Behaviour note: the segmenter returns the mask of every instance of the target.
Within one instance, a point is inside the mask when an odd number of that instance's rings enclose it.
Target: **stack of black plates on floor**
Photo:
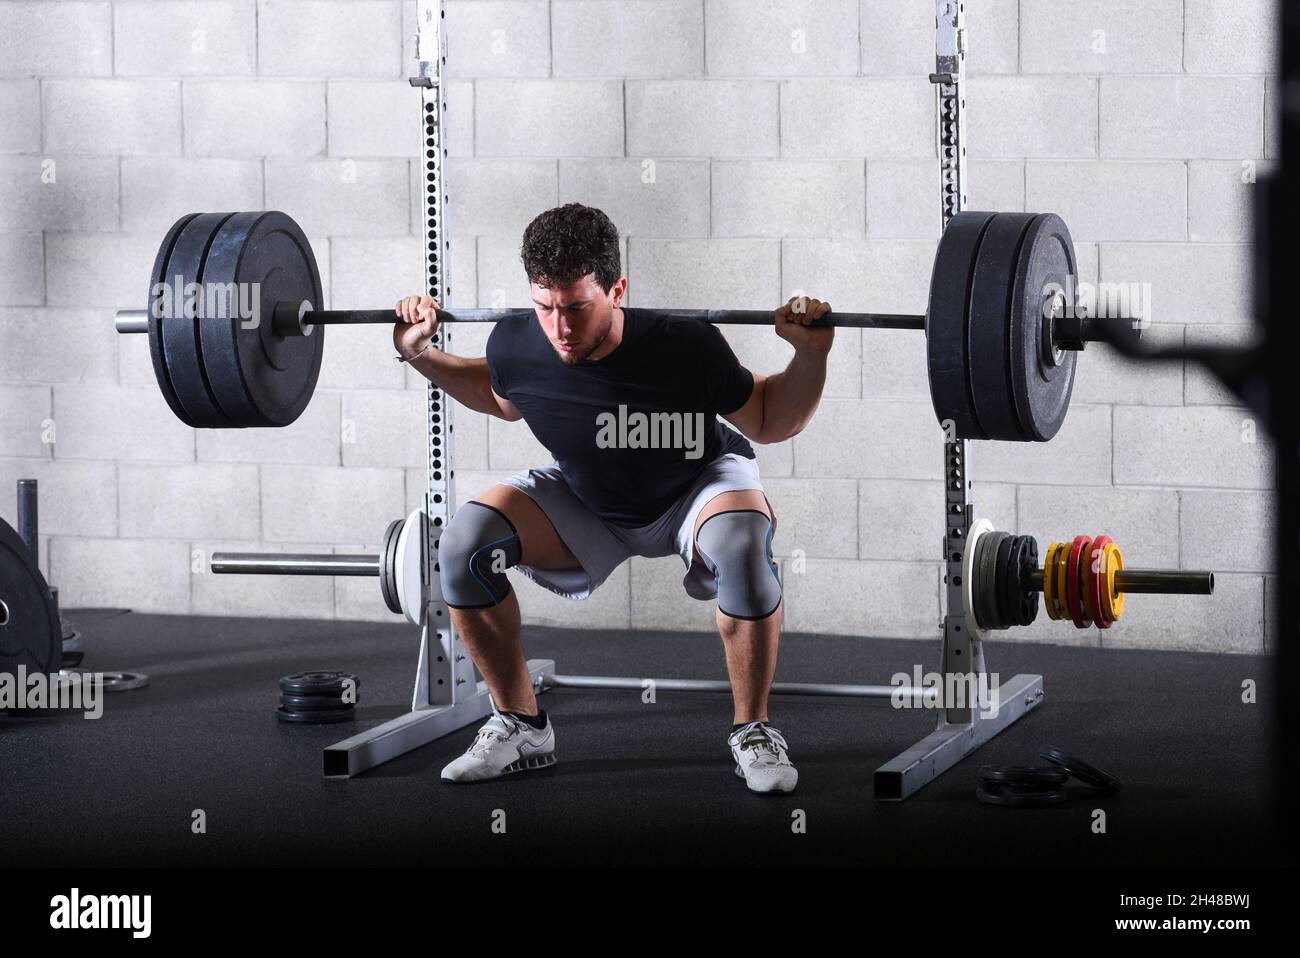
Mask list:
[[[355,675],[337,671],[306,671],[283,677],[279,680],[280,700],[277,716],[281,721],[309,724],[320,724],[350,721],[354,719],[358,697],[359,681]]]
[[[1121,788],[1120,780],[1115,776],[1087,763],[1062,749],[1052,745],[1043,745],[1038,756],[1049,764],[1038,766],[981,766],[978,773],[979,783],[975,796],[982,802],[1006,807],[1033,808],[1062,804],[1068,796],[1065,787],[1069,779],[1074,778],[1096,792],[1115,793]]]

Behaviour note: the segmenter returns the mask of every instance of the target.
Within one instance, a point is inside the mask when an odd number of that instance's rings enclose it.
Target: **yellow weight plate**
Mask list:
[[[1108,618],[1117,622],[1122,616],[1124,601],[1124,593],[1116,588],[1115,583],[1117,573],[1123,569],[1122,555],[1119,546],[1112,542],[1105,546],[1105,562],[1106,580],[1102,593],[1102,601],[1105,606]]]
[[[1066,574],[1070,547],[1070,543],[1061,543],[1061,547],[1058,551],[1054,565],[1054,595],[1058,604],[1061,619],[1069,618],[1066,600]]]
[[[1045,554],[1043,566],[1043,598],[1044,606],[1050,619],[1057,620],[1061,618],[1055,599],[1053,565],[1056,553],[1062,544],[1058,542],[1054,542],[1049,545]]]
[[[1043,603],[1049,618],[1055,618],[1051,600],[1051,558],[1056,544],[1052,543],[1047,546],[1043,560],[1043,574],[1042,589]]]

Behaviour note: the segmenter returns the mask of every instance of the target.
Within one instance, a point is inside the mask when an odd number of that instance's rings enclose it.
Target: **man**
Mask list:
[[[394,342],[402,358],[464,406],[509,421],[524,420],[555,461],[492,486],[456,512],[438,543],[441,586],[454,626],[491,691],[494,711],[467,752],[442,770],[445,782],[481,781],[555,762],[553,725],[536,703],[521,646],[519,605],[504,572],[511,566],[554,593],[584,599],[628,557],[679,555],[685,566],[684,589],[696,599],[719,599],[715,613],[733,693],[734,723],[728,739],[737,772],[756,793],[790,792],[798,780],[782,734],[768,723],[768,692],[774,676],[783,595],[770,549],[775,520],[762,486],[751,444],[784,441],[804,429],[820,401],[834,329],[806,327],[830,308],[818,300],[792,300],[774,312],[775,332],[796,349],[786,371],[758,377],[742,366],[716,327],[621,305],[628,283],[621,270],[617,229],[602,211],[574,203],[540,213],[525,230],[520,254],[530,283],[535,315],[523,312],[495,324],[483,359],[461,358],[430,348],[437,305],[429,296],[409,296],[398,303]],[[721,414],[739,433],[717,421]]]

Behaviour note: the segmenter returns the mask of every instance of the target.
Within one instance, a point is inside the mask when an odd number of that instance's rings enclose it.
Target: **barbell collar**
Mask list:
[[[355,555],[222,553],[213,553],[210,563],[211,572],[221,574],[312,575],[343,576],[363,576],[378,577],[380,573],[380,558],[374,555]]]
[[[1146,324],[1142,320],[1132,317],[1092,317],[1081,314],[1054,317],[1052,323],[1053,340],[1059,349],[1082,351],[1088,342],[1106,342],[1120,347],[1127,346],[1132,349],[1140,342],[1142,331]]]
[[[274,307],[272,320],[274,332],[281,337],[311,335],[316,324],[305,318],[314,314],[311,302],[304,300],[299,302],[280,302]]]

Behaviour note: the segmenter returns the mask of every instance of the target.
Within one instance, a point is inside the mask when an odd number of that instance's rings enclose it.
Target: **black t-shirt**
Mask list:
[[[652,310],[623,307],[623,338],[615,349],[601,359],[567,366],[556,354],[531,310],[513,314],[497,322],[488,340],[486,352],[493,390],[518,408],[534,435],[551,453],[573,491],[595,514],[616,525],[631,526],[648,524],[661,516],[717,456],[730,452],[754,459],[754,451],[746,438],[715,418],[741,408],[753,392],[753,374],[743,367],[718,329],[709,323],[670,317]]]

